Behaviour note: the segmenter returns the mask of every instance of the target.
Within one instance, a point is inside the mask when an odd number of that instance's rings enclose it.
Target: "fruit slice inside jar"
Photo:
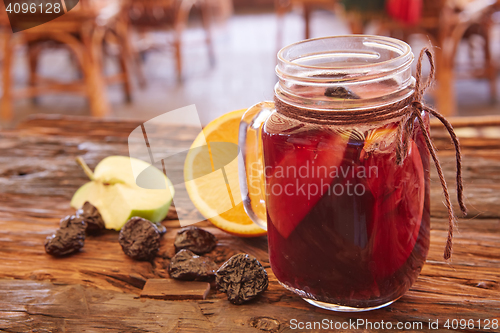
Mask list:
[[[367,231],[371,246],[371,270],[375,278],[383,278],[389,276],[398,270],[406,261],[413,250],[419,233],[423,212],[425,189],[425,181],[422,160],[416,143],[410,139],[408,155],[401,166],[396,165],[394,150],[387,153],[371,153],[366,156],[365,164],[367,168],[376,167],[378,171],[377,177],[369,178],[367,182],[376,202],[373,207],[373,218],[367,226]]]
[[[277,144],[284,145],[284,149],[267,149],[266,152],[273,151],[273,156],[267,156],[265,173],[266,183],[266,199],[269,217],[277,231],[286,239],[328,190],[335,176],[331,169],[339,166],[343,160],[348,138],[344,135],[323,131],[314,132],[310,131],[306,131],[294,135],[285,137],[279,144],[277,138],[269,139],[268,144]]]

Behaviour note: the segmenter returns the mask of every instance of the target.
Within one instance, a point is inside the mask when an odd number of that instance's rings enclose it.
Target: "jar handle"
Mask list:
[[[261,134],[262,128],[266,120],[275,109],[274,102],[260,102],[249,108],[242,117],[239,129],[239,145],[241,152],[239,156],[239,172],[240,186],[243,204],[246,212],[253,222],[263,229],[267,231],[267,222],[265,200],[265,188],[264,171],[263,154]]]

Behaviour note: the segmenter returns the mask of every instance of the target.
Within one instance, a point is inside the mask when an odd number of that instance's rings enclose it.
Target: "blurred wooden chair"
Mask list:
[[[338,0],[275,0],[275,10],[277,17],[278,22],[277,39],[279,49],[282,45],[283,35],[283,23],[284,15],[292,9],[297,8],[301,10],[304,20],[305,25],[304,36],[305,39],[309,39],[311,36],[310,21],[311,23],[311,14],[314,10],[319,8],[334,11]]]
[[[496,0],[470,0],[460,1],[460,7],[457,0],[423,0],[422,15],[421,19],[416,25],[406,25],[387,18],[381,22],[379,34],[387,32],[392,36],[407,41],[412,34],[422,34],[428,37],[431,43],[435,46],[436,60],[436,70],[437,88],[434,92],[437,108],[443,115],[450,115],[456,113],[456,103],[454,87],[455,79],[455,59],[458,46],[463,39],[474,35],[480,35],[484,41],[484,66],[480,76],[489,79],[492,98],[496,98],[496,69],[491,58],[490,35],[491,15],[495,8]]]
[[[108,82],[112,83],[120,81],[124,84],[127,99],[130,99],[130,87],[125,60],[121,59],[121,73],[109,78],[104,77],[102,69],[102,49],[105,37],[109,30],[107,25],[119,12],[119,7],[103,7],[103,2],[94,7],[89,0],[80,0],[79,4],[66,14],[46,23],[14,34],[10,31],[3,33],[4,44],[2,49],[4,54],[3,69],[3,94],[0,102],[1,118],[7,121],[12,119],[12,104],[14,99],[27,98],[33,98],[51,92],[84,94],[89,100],[90,111],[93,116],[102,117],[109,113],[110,108],[106,92],[106,86]],[[53,79],[39,76],[37,70],[38,59],[41,52],[46,48],[63,47],[69,50],[83,78],[70,82],[58,82]],[[16,47],[26,45],[29,61],[29,86],[21,89],[14,89],[12,78],[13,60]]]
[[[143,36],[147,33],[157,31],[169,31],[173,32],[173,43],[176,65],[176,71],[178,80],[182,80],[183,69],[182,60],[182,36],[183,32],[186,28],[191,10],[195,8],[199,10],[205,34],[205,41],[208,51],[209,62],[212,66],[215,62],[215,58],[212,41],[211,32],[211,25],[210,0],[126,0],[124,7],[124,15],[128,18],[131,29],[133,29]],[[139,50],[135,47],[135,58],[140,81],[144,81],[144,77],[142,73],[139,52],[144,50]]]
[[[463,35],[462,40],[467,41],[468,51],[469,56],[468,60],[470,69],[468,75],[477,78],[487,79],[489,83],[490,93],[490,98],[492,102],[496,102],[498,100],[497,89],[497,79],[498,69],[492,57],[492,32],[494,27],[492,15],[494,11],[490,11],[490,14],[485,15],[483,19],[469,26]],[[483,66],[479,68],[475,64],[475,50],[479,47],[474,42],[476,36],[479,36],[481,40],[480,48],[482,46]]]

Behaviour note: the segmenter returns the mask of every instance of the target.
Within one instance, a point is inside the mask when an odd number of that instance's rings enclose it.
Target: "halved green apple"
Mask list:
[[[99,162],[93,173],[88,168],[80,159],[80,163],[91,180],[78,189],[71,200],[71,206],[78,210],[87,200],[98,209],[105,223],[106,228],[118,230],[133,216],[139,216],[154,222],[158,222],[164,219],[167,214],[172,201],[174,190],[172,183],[162,172],[150,164],[141,160],[124,156],[110,156]],[[134,173],[140,177],[147,172],[147,182],[155,185],[144,188],[137,185]]]

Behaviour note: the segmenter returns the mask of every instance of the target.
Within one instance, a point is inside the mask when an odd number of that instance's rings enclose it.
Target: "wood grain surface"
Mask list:
[[[17,129],[0,133],[0,332],[272,332],[323,331],[327,330],[292,330],[291,319],[304,322],[319,321],[345,322],[361,319],[377,322],[422,322],[424,327],[409,329],[404,332],[453,332],[441,326],[449,319],[474,319],[474,328],[455,331],[500,332],[500,328],[484,330],[485,320],[500,319],[500,140],[484,138],[468,138],[463,140],[465,190],[466,200],[470,213],[468,217],[460,219],[458,230],[455,234],[453,258],[448,263],[443,260],[447,223],[441,188],[434,172],[431,181],[432,216],[431,245],[427,261],[418,280],[407,294],[390,306],[383,309],[364,313],[335,313],[313,307],[279,285],[269,266],[266,236],[247,240],[226,234],[205,221],[197,224],[216,235],[219,240],[217,248],[207,255],[220,264],[234,254],[242,252],[252,254],[260,260],[270,276],[270,287],[257,299],[241,306],[230,304],[224,295],[212,288],[205,300],[160,300],[139,298],[141,291],[148,278],[168,278],[167,266],[174,253],[173,240],[180,227],[173,207],[164,223],[168,230],[162,239],[159,254],[153,262],[137,262],[127,257],[120,248],[117,231],[107,231],[97,236],[88,236],[81,252],[70,257],[55,258],[46,254],[43,246],[45,238],[56,230],[60,219],[75,212],[68,203],[76,189],[88,180],[74,160],[76,156],[82,156],[92,169],[103,158],[109,155],[128,155],[127,137],[140,123],[136,122],[92,120],[85,117],[33,117]],[[455,160],[449,141],[445,136],[436,135],[435,140],[450,188],[454,188]],[[171,125],[167,131],[181,142],[193,141],[197,129]],[[428,330],[429,320],[439,320],[440,330]],[[180,143],[171,139],[171,147],[174,152]],[[332,331],[361,332],[352,328]]]

